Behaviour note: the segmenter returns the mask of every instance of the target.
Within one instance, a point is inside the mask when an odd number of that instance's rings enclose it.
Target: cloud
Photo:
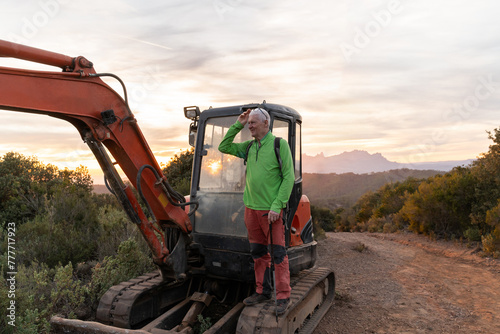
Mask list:
[[[49,16],[39,2],[8,2],[0,16],[8,36],[21,36],[31,45],[73,56],[83,55],[94,62],[97,71],[116,73],[126,82],[132,108],[151,147],[163,159],[171,152],[187,148],[187,129],[190,122],[183,117],[182,107],[197,104],[201,109],[261,101],[285,104],[299,111],[303,117],[304,152],[312,155],[322,151],[327,155],[358,149],[381,153],[395,161],[414,156],[436,161],[443,157],[456,160],[474,157],[487,148],[488,141],[483,132],[497,127],[497,111],[500,100],[499,25],[496,17],[497,5],[485,0],[473,2],[444,0],[402,1],[328,1],[324,0],[279,2],[234,0],[160,1],[117,0],[106,2],[91,0],[83,7],[73,2],[61,2],[58,12]],[[46,122],[45,118],[26,115],[15,121],[1,113],[0,120],[16,129],[0,136],[3,147],[36,152],[37,138],[51,137],[43,146],[66,152],[81,150],[78,143],[64,146],[70,137],[76,143],[81,140],[77,134]],[[342,51],[342,44],[356,48],[349,60]],[[49,18],[46,23],[33,21],[34,15],[45,12]],[[486,91],[480,80],[491,76],[493,84]],[[30,22],[36,26],[29,37],[22,34]],[[121,88],[115,81],[106,81],[121,94]],[[390,3],[399,3],[397,10],[389,11]]]

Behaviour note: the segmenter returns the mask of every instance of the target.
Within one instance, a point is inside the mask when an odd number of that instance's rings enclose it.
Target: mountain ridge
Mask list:
[[[406,163],[393,162],[387,159],[380,153],[371,154],[363,150],[355,150],[347,152],[346,151],[340,154],[331,156],[325,156],[322,152],[313,157],[306,154],[302,154],[303,168],[304,173],[312,173],[325,174],[334,173],[338,174],[349,173],[361,174],[379,172],[383,172],[391,170],[407,168],[417,170],[434,170],[446,172],[457,166],[468,165],[475,159],[428,162]]]

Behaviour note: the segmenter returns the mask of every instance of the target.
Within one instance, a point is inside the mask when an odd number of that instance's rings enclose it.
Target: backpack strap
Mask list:
[[[244,161],[244,165],[248,164],[247,163],[248,156],[250,148],[254,142],[254,140],[252,140],[248,145],[246,149],[246,151]]]
[[[279,137],[275,137],[274,144],[274,149],[277,160],[279,164],[280,172],[280,177],[283,178],[282,165],[282,160],[280,154],[280,144],[281,138]]]
[[[281,139],[280,137],[276,137],[274,142],[274,146],[275,154],[279,164],[280,172],[280,176],[283,180],[282,161],[280,153],[280,143]],[[283,216],[282,221],[285,227],[285,233],[288,233],[289,225],[287,224],[288,220],[289,209],[290,209],[289,205],[289,201],[288,200],[285,207],[283,210]]]

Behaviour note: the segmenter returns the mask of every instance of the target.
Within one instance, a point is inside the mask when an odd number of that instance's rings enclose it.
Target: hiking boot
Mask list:
[[[289,299],[279,299],[278,301],[277,299],[276,313],[279,315],[281,315],[285,313],[288,308],[289,304]]]
[[[254,294],[244,299],[243,302],[246,306],[249,306],[254,305],[268,300],[272,297],[270,295],[254,293]]]

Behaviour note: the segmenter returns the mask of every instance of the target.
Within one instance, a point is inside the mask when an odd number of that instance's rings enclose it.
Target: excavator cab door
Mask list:
[[[239,237],[246,237],[246,231],[243,219],[244,212],[243,195],[245,184],[245,167],[242,160],[237,157],[221,153],[218,148],[228,129],[236,120],[237,116],[211,117],[204,122],[204,133],[199,153],[200,157],[199,180],[196,192],[196,197],[200,204],[195,216],[194,232],[215,234]],[[251,139],[250,134],[245,131],[241,131],[234,140],[239,142]]]

